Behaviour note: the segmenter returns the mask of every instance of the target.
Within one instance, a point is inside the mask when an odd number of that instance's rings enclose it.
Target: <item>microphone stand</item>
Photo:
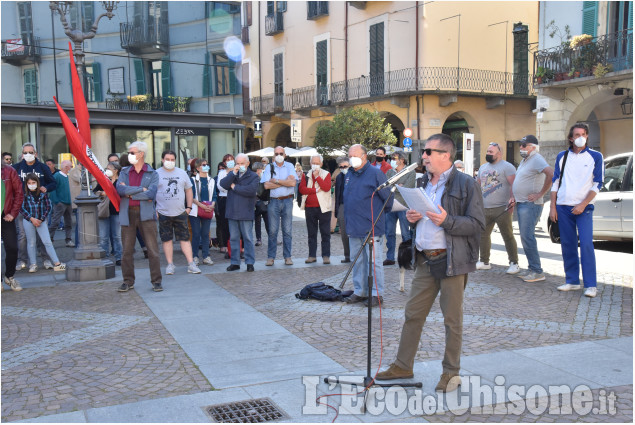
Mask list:
[[[339,287],[342,289],[354,266],[367,245],[369,246],[369,262],[367,282],[368,292],[367,315],[368,322],[367,327],[367,365],[366,375],[363,381],[365,395],[364,398],[364,403],[362,407],[362,413],[364,413],[368,394],[367,388],[372,386],[387,387],[397,386],[422,388],[422,382],[403,382],[399,383],[392,381],[389,383],[377,383],[371,375],[372,326],[372,299],[374,251],[373,247],[374,243],[372,236],[373,231],[379,219],[384,212],[387,204],[391,197],[393,197],[397,186],[393,183],[389,195],[383,205],[373,224],[350,266]],[[359,384],[355,382],[338,379],[331,379],[328,377],[323,379],[326,384],[332,383]]]

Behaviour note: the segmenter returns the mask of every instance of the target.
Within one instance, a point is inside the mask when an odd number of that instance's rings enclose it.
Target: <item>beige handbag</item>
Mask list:
[[[109,207],[110,205],[110,201],[108,197],[104,196],[100,201],[97,208],[98,210],[98,218],[108,218],[110,215]]]

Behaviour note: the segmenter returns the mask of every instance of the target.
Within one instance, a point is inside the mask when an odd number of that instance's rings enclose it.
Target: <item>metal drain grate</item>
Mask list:
[[[215,405],[204,408],[206,412],[210,415],[213,421],[220,423],[259,423],[272,421],[289,418],[284,412],[268,398],[262,398]]]

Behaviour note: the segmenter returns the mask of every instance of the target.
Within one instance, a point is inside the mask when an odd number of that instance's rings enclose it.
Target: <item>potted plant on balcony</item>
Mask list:
[[[579,78],[580,76],[580,71],[573,67],[569,73],[570,74],[568,74],[570,78]]]
[[[591,35],[586,34],[582,34],[573,37],[570,42],[570,47],[573,49],[584,46],[590,44],[593,38]]]
[[[131,109],[136,109],[143,110],[147,109],[148,99],[149,99],[151,95],[149,94],[145,94],[143,95],[128,96],[127,98],[129,103],[131,107]]]
[[[547,83],[553,79],[554,77],[554,71],[547,67],[543,67],[539,66],[537,71],[536,74],[536,80],[537,84],[540,84]]]
[[[593,69],[593,74],[596,78],[600,78],[602,77],[613,70],[612,65],[610,64],[605,65],[602,63],[597,63]]]

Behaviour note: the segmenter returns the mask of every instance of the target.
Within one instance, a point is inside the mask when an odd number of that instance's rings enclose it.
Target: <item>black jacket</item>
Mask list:
[[[219,182],[220,186],[228,191],[225,214],[225,218],[235,220],[254,220],[254,213],[260,179],[257,173],[247,168],[246,172],[239,177],[231,171]],[[236,183],[234,189],[231,188],[232,183]]]
[[[344,192],[345,174],[340,172],[336,178],[334,194],[335,194],[335,207],[334,212],[336,219],[338,216],[338,211],[340,207],[344,202],[344,198],[343,194]]]

